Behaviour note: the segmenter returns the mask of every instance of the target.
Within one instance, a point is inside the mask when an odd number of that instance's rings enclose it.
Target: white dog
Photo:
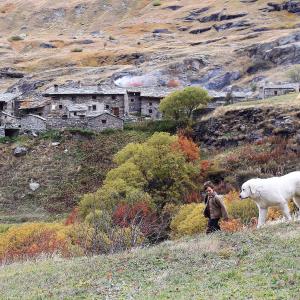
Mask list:
[[[258,207],[259,211],[258,228],[265,223],[268,207],[275,206],[279,206],[282,210],[284,215],[287,220],[291,220],[291,217],[288,205],[288,201],[292,198],[296,205],[300,210],[300,171],[296,171],[281,177],[275,177],[264,179],[257,178],[249,180],[242,185],[240,196],[241,199],[249,198],[253,199],[256,203]]]

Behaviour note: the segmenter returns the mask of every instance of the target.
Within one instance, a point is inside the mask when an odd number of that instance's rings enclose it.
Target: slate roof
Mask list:
[[[19,94],[9,93],[0,93],[0,102],[6,102],[6,103],[13,100],[19,96]]]
[[[125,95],[126,91],[125,89],[112,87],[108,86],[101,86],[100,89],[96,86],[84,86],[82,87],[75,88],[69,87],[59,87],[56,91],[54,87],[53,87],[47,90],[44,94],[45,96],[60,95]]]

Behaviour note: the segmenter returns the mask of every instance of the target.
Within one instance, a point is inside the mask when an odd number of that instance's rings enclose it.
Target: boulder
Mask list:
[[[14,156],[18,157],[25,156],[28,152],[28,148],[19,146],[15,148],[13,152]]]
[[[40,48],[50,49],[51,48],[58,48],[56,46],[50,43],[41,43],[40,46]]]
[[[29,187],[31,191],[37,191],[35,190],[39,189],[40,185],[38,182],[34,182],[32,179],[30,183],[29,182]]]

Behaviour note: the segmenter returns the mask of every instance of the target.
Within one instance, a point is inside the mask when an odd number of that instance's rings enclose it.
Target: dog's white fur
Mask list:
[[[241,199],[249,198],[253,199],[256,203],[258,207],[259,211],[258,228],[265,224],[268,207],[275,206],[279,206],[282,210],[285,217],[290,222],[291,217],[288,205],[288,201],[292,199],[300,210],[300,171],[296,171],[280,177],[275,177],[264,179],[257,178],[249,180],[242,185],[240,196]]]

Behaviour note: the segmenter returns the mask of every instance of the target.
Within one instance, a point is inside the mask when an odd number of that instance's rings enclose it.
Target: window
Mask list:
[[[96,111],[97,107],[98,106],[94,105],[92,107],[93,111]]]
[[[108,105],[106,105],[106,109],[109,109],[111,107]]]
[[[73,95],[71,98],[72,101],[75,101],[76,99],[75,95],[74,97]]]
[[[112,99],[115,100],[116,100],[116,95],[112,95]]]
[[[149,106],[152,106],[152,102],[149,102]]]
[[[152,109],[149,109],[149,113],[152,114],[153,110],[152,112]]]
[[[62,109],[63,107],[63,105],[61,103],[59,106],[59,109]]]
[[[274,91],[274,95],[278,96],[276,95],[278,95],[278,91]]]
[[[68,116],[67,115],[63,115],[62,118],[62,119],[66,120],[64,119],[68,119]]]
[[[107,120],[102,120],[102,124],[106,124],[107,122]]]
[[[74,112],[74,116],[77,116],[77,112]]]
[[[132,97],[131,102],[134,102],[134,99]]]
[[[92,99],[96,100],[94,99],[97,99],[97,97],[98,96],[94,95],[93,94]]]

